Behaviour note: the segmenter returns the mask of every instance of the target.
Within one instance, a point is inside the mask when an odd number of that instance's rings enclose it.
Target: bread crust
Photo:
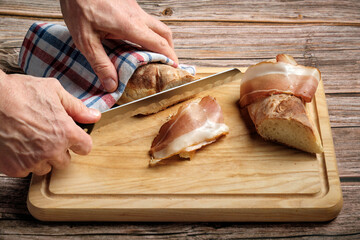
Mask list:
[[[156,63],[151,63],[138,67],[132,76],[129,80],[122,96],[117,103],[119,105],[157,93],[183,84],[189,82],[193,81],[195,78],[191,74],[184,70],[179,68],[175,68],[171,66],[166,64]]]
[[[280,119],[293,119],[301,123],[305,127],[312,128],[312,125],[309,119],[305,106],[302,101],[298,98],[292,95],[284,94],[277,94],[262,99],[252,104],[248,107],[249,114],[255,126],[260,126],[264,120],[269,118]]]
[[[276,94],[259,100],[253,103],[248,106],[248,113],[254,124],[258,133],[265,139],[270,140],[277,141],[292,147],[305,151],[315,153],[321,153],[323,151],[319,134],[315,126],[311,120],[304,104],[300,98],[287,94]],[[265,130],[264,125],[274,125],[273,127],[278,131],[282,131],[281,127],[284,127],[284,122],[288,122],[294,126],[298,126],[301,130],[301,134],[304,139],[307,139],[308,146],[304,146],[288,141],[280,140],[275,136]],[[279,123],[275,125],[272,123],[278,123]]]

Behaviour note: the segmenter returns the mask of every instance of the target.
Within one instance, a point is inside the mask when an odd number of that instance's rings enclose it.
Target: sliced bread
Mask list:
[[[324,152],[319,134],[314,124],[311,120],[304,104],[300,98],[287,94],[276,94],[262,99],[253,103],[248,106],[248,112],[255,126],[258,133],[265,139],[274,141],[311,153],[319,153]]]

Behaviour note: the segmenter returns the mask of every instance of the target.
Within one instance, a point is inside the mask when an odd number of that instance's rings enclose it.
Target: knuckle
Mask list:
[[[162,38],[159,42],[159,46],[160,48],[164,48],[168,47],[168,43],[167,40],[163,39]]]
[[[68,141],[74,138],[75,136],[76,138],[76,132],[74,128],[75,124],[73,121],[68,121],[63,124],[64,128],[63,131],[64,129],[64,136],[65,134],[64,138]]]
[[[93,69],[96,74],[99,74],[108,72],[110,70],[110,66],[107,63],[103,62],[97,61],[93,63],[92,66]]]
[[[90,136],[89,136],[87,141],[87,145],[85,149],[84,154],[86,155],[90,153],[92,149],[92,140]]]
[[[53,86],[57,87],[61,86],[60,82],[55,78],[48,78],[48,80],[47,80],[49,84],[53,85]]]
[[[78,154],[82,155],[86,155],[90,153],[92,149],[92,141],[91,137],[87,134],[85,135],[84,135],[82,139],[75,143],[71,146],[71,150],[77,153]]]
[[[58,147],[55,147],[47,149],[46,150],[44,149],[41,154],[41,156],[40,154],[41,160],[46,160],[53,159],[57,157],[59,152],[57,148]]]
[[[79,99],[76,98],[71,96],[71,101],[72,99],[71,104],[75,105],[74,106],[74,107],[79,108],[81,109],[79,110],[85,110],[86,108],[85,104]],[[73,125],[72,123],[71,125]]]
[[[170,28],[166,26],[166,28],[164,32],[164,37],[168,39],[171,39],[173,34],[172,33],[171,29]]]
[[[78,99],[77,102],[77,104],[80,110],[84,112],[88,112],[88,108],[86,106],[82,101]]]
[[[58,137],[55,139],[51,141],[51,140],[46,143],[44,143],[42,147],[39,149],[38,160],[39,158],[38,162],[45,161],[52,159],[57,159],[61,153],[63,151],[67,149],[67,143],[65,135],[65,132],[63,136],[59,136],[64,133],[56,134]]]
[[[62,86],[59,81],[60,80],[58,80],[55,78],[47,78],[46,81],[46,85],[50,87],[50,89],[54,90],[55,88],[55,91],[60,89],[61,87],[62,89]]]
[[[54,136],[49,138],[46,142],[42,140],[42,145],[38,144],[37,149],[38,149],[36,155],[37,162],[39,162],[55,158],[61,153],[62,149],[65,149],[67,144],[66,137],[65,128],[67,127],[60,127],[62,128],[57,127],[55,131]]]

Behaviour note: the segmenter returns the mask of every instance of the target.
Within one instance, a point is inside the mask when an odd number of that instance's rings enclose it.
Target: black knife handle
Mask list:
[[[95,125],[96,124],[86,124],[75,122],[78,126],[82,128],[86,133],[90,134],[92,131]]]

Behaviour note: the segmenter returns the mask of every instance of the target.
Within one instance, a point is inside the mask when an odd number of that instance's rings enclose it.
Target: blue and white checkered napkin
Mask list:
[[[25,73],[31,75],[39,77],[52,77],[57,78],[65,89],[74,96],[82,100],[85,105],[89,107],[104,111],[112,107],[122,95],[128,81],[138,66],[153,62],[159,62],[167,64],[187,70],[191,74],[195,75],[195,67],[184,65],[177,66],[172,60],[161,54],[141,50],[123,41],[115,40],[107,40],[103,41],[104,48],[117,70],[119,78],[119,87],[114,93],[107,93],[101,85],[100,81],[94,72],[86,59],[75,46],[67,28],[60,25],[44,23],[34,23],[27,32],[20,53],[19,60],[19,64]]]

